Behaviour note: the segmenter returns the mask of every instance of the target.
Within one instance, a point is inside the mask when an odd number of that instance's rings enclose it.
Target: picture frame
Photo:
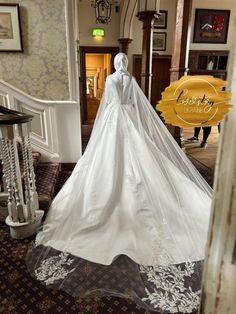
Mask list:
[[[166,45],[167,33],[165,32],[161,32],[153,31],[153,51],[154,53],[160,51],[165,51],[166,49]]]
[[[230,10],[203,9],[198,9],[198,7],[195,11],[195,18],[193,38],[193,43],[199,43],[226,44],[227,42],[228,29],[230,16]]]
[[[159,13],[161,14],[158,19],[155,19],[154,24],[154,28],[157,29],[167,29],[167,25],[168,11],[166,10],[160,10]]]
[[[19,8],[19,4],[5,3],[4,4],[0,4],[0,52],[23,52],[23,49],[21,31],[20,17]]]

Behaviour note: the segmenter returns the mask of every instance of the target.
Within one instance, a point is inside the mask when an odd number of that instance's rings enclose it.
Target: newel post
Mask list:
[[[31,121],[32,117],[27,120],[27,116],[18,112],[3,108],[0,108],[4,114],[0,118],[0,136],[2,163],[2,183],[0,195],[1,198],[5,197],[5,202],[7,206],[8,214],[6,218],[6,223],[10,228],[10,233],[13,238],[20,239],[32,236],[37,230],[42,221],[43,211],[39,209],[38,196],[35,185],[35,177],[33,165],[32,152],[30,137]],[[19,155],[22,155],[22,161],[23,167],[20,167]]]

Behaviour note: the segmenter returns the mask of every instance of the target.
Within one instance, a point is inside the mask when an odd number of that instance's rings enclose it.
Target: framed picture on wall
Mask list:
[[[160,10],[159,13],[161,14],[158,19],[155,19],[154,24],[154,28],[159,29],[166,29],[167,27],[167,23],[168,11],[164,10]]]
[[[216,43],[223,44],[227,43],[227,38],[228,30],[230,15],[230,10],[223,10],[201,9],[196,9],[195,14],[195,20],[193,40],[194,43]]]
[[[19,4],[8,4],[4,3],[6,4],[0,4],[0,52],[21,52],[23,51],[22,42],[20,22],[19,8]]]
[[[166,49],[166,43],[167,33],[165,32],[158,32],[154,30],[153,33],[153,52],[161,51],[165,51]]]

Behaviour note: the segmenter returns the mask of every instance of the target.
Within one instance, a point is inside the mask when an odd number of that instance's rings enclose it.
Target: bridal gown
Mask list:
[[[27,263],[29,270],[34,277],[50,287],[62,289],[75,296],[100,295],[112,295],[131,298],[144,308],[162,313],[190,313],[199,307],[201,277],[211,204],[211,189],[175,142],[153,109],[134,79],[127,71],[127,57],[121,53],[115,57],[116,72],[107,77],[105,89],[88,146],[84,154],[78,162],[72,174],[53,201],[44,224],[37,235],[34,245],[28,254]]]

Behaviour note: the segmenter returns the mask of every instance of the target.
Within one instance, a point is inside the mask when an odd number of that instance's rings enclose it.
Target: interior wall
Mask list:
[[[167,32],[166,50],[158,52],[158,54],[163,55],[171,55],[172,53],[172,49],[173,39],[175,27],[176,3],[176,0],[161,0],[160,3],[160,10],[167,10],[168,12],[167,25],[167,29],[157,29],[158,32]],[[129,50],[128,54],[129,60],[129,70],[132,74],[132,65],[133,61],[132,58],[133,54],[141,54],[142,52],[142,36],[142,26],[142,22],[137,19],[136,15],[133,21],[133,40],[129,46]],[[136,34],[141,34],[139,35]]]
[[[235,43],[236,23],[235,0],[207,0],[209,1],[201,0],[193,0],[192,17],[194,22],[195,18],[195,9],[197,8],[210,9],[214,9],[231,10],[230,14],[230,18],[228,31],[227,42],[226,44],[206,44],[192,43],[193,39],[193,26],[191,32],[191,39],[190,50],[230,50],[227,71],[227,80],[229,83],[229,90],[230,88],[230,83],[232,78],[233,58],[233,50]]]
[[[102,54],[86,54],[86,67],[90,67],[95,68],[93,67],[100,68],[104,66],[104,55]]]
[[[107,24],[96,24],[95,14],[95,10],[91,5],[91,1],[86,0],[78,1],[78,11],[79,45],[82,46],[120,46],[118,41],[119,37],[119,32],[120,12],[115,12],[115,6],[112,6],[111,17],[111,22]],[[103,28],[105,31],[105,36],[102,38],[94,38],[92,35],[92,28]]]
[[[193,0],[192,15],[192,20],[194,24],[195,16],[195,10],[196,8],[209,9],[214,9],[231,10],[230,15],[229,27],[228,32],[227,43],[225,44],[211,44],[193,43],[193,35],[194,27],[192,27],[191,32],[191,40],[190,49],[193,50],[232,50],[233,46],[235,42],[236,22],[235,5],[235,0],[201,0]]]
[[[64,0],[23,0],[19,1],[23,44],[24,52],[8,52],[6,53],[0,52],[0,78],[29,94],[40,99],[61,100],[65,100],[69,99],[68,66],[66,36],[65,7]],[[15,0],[0,0],[0,3],[15,3]]]
[[[236,25],[236,19],[235,0],[193,0],[192,15],[192,20],[191,39],[190,50],[232,50],[235,41]],[[195,14],[195,8],[222,9],[227,9],[231,10],[230,22],[229,24],[228,39],[226,44],[206,44],[192,43],[193,38],[193,34]],[[167,29],[165,30],[161,29],[157,31],[163,32],[167,32],[167,44],[166,51],[160,51],[159,54],[165,54],[172,55],[173,38],[175,30],[176,0],[160,0],[160,10],[167,10],[168,12]],[[140,36],[135,35],[138,34],[142,34],[142,21],[141,23],[136,16],[133,21],[133,40],[129,47],[129,69],[132,74],[132,58],[133,54],[142,54],[142,40],[140,40]],[[228,67],[230,72],[231,57],[230,58]],[[230,80],[230,75],[228,77]]]

